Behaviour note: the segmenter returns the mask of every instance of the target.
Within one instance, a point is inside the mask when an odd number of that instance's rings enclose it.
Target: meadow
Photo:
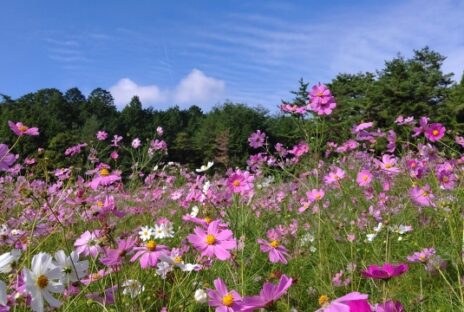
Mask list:
[[[340,144],[323,142],[332,125],[325,118],[337,109],[336,100],[326,86],[319,84],[312,87],[305,105],[282,104],[282,111],[294,118],[295,124],[305,135],[297,145],[270,144],[264,131],[250,132],[249,145],[257,152],[249,158],[247,168],[229,168],[223,173],[206,159],[203,166],[194,170],[178,164],[162,162],[169,148],[163,140],[163,129],[159,126],[151,141],[143,142],[137,138],[127,143],[117,134],[98,131],[93,141],[69,147],[63,153],[71,159],[84,151],[88,153],[86,165],[56,168],[40,149],[31,155],[15,155],[15,148],[40,134],[40,125],[25,125],[19,121],[9,121],[9,128],[18,137],[13,145],[0,144],[0,204],[1,210],[0,311],[216,311],[221,312],[244,311],[464,311],[464,237],[463,200],[464,137],[446,130],[446,126],[424,117],[399,116],[389,130],[379,130],[374,119],[353,126],[350,139]],[[131,171],[120,171],[119,155],[123,151],[132,155]],[[452,138],[452,144],[444,143],[445,138]]]

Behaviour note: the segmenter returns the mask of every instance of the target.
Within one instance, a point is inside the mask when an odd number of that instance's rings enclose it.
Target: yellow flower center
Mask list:
[[[205,217],[204,220],[207,224],[210,224],[212,221],[213,220],[209,217]]]
[[[325,295],[321,295],[318,300],[320,306],[323,306],[329,303],[329,297]]]
[[[146,245],[146,248],[150,251],[154,251],[156,249],[157,245],[155,241],[154,240],[150,240],[146,243],[145,247]]]
[[[315,197],[316,201],[317,200],[321,199],[321,195],[320,194],[316,194]]]
[[[240,181],[238,180],[234,180],[232,184],[233,184],[234,187],[236,187],[240,186]]]
[[[48,285],[48,278],[44,275],[40,275],[37,280],[37,283],[38,287],[42,289],[47,287]]]
[[[99,171],[100,176],[108,176],[110,174],[108,170],[109,169],[104,168]]]
[[[449,178],[447,176],[443,176],[442,178],[442,182],[446,182],[445,183],[449,181]]]
[[[385,163],[385,168],[390,169],[392,166],[392,164],[388,163],[386,165]]]
[[[275,248],[279,246],[280,244],[277,240],[273,240],[270,244],[271,247]]]
[[[433,130],[432,132],[433,136],[438,136],[439,135],[439,131],[437,130]]]
[[[99,207],[103,207],[103,202],[101,201],[97,201],[97,206]]]
[[[365,174],[362,178],[363,181],[366,182],[368,181],[369,177],[366,175]]]
[[[322,97],[323,96],[323,92],[319,91],[320,92],[317,92],[316,96],[318,97]]]
[[[426,258],[425,255],[421,255],[418,257],[421,262],[425,262]]]
[[[414,162],[412,163],[411,164],[411,168],[416,168],[417,164]]]
[[[212,245],[215,244],[216,240],[215,236],[211,234],[208,234],[205,239],[205,241],[208,245]]]
[[[232,294],[229,293],[224,296],[223,295],[222,301],[223,305],[224,305],[228,307],[232,306],[232,305],[234,302]]]
[[[92,281],[96,281],[102,278],[102,276],[98,273],[92,273],[90,277],[91,282]]]
[[[425,191],[423,191],[423,195],[424,197],[428,197],[429,196],[429,192]]]
[[[177,263],[182,263],[182,258],[178,256],[176,258],[175,256],[174,262]]]
[[[17,127],[20,132],[24,132],[28,130],[29,129],[28,127],[24,125],[21,125]]]

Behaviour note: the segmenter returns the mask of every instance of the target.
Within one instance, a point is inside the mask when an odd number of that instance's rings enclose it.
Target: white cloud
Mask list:
[[[188,75],[181,79],[175,88],[171,89],[162,89],[155,84],[142,86],[128,78],[120,79],[116,84],[109,88],[117,107],[122,108],[129,103],[132,97],[137,95],[145,106],[149,106],[155,104],[166,104],[173,105],[177,104],[184,105],[188,105],[193,104],[201,106],[204,108],[209,106],[222,99],[225,89],[225,82],[221,80],[206,76],[203,72],[197,69],[193,69]]]
[[[203,72],[197,69],[193,69],[186,77],[181,80],[174,93],[173,97],[175,102],[181,104],[190,103],[205,104],[209,104],[220,99],[224,92],[225,88],[225,82],[211,77],[207,77]]]
[[[143,104],[153,104],[165,101],[166,97],[157,85],[148,85],[144,86],[138,85],[135,82],[128,78],[124,78],[119,80],[116,84],[109,89],[114,99],[115,103],[118,108],[121,108],[128,104],[133,96],[138,96],[140,100]]]

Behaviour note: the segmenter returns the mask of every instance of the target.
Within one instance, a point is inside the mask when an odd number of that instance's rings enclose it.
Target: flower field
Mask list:
[[[306,136],[293,146],[270,142],[263,131],[250,132],[249,145],[255,152],[249,159],[247,168],[227,168],[223,172],[207,159],[201,168],[191,170],[180,164],[162,162],[169,148],[163,140],[163,129],[159,127],[151,140],[144,142],[138,138],[124,139],[121,135],[98,131],[93,141],[71,146],[63,152],[70,159],[86,152],[86,164],[55,169],[40,150],[32,155],[15,155],[15,147],[40,134],[40,127],[10,120],[9,127],[18,138],[12,145],[0,144],[0,204],[1,210],[0,311],[157,311],[383,311],[464,311],[464,236],[463,201],[464,138],[426,117],[399,116],[387,131],[378,129],[374,120],[353,126],[351,139],[342,143],[324,142],[324,133],[331,130],[327,118],[338,106],[328,87],[318,84],[312,88],[305,106],[282,104],[281,111],[294,117],[295,126],[303,129]],[[130,170],[123,170],[118,160],[120,152],[132,155]]]

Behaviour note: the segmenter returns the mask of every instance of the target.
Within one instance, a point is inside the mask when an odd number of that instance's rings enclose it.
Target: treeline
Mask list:
[[[19,121],[40,128],[41,136],[28,138],[28,144],[21,144],[16,151],[23,155],[36,152],[39,147],[45,148],[47,155],[55,162],[66,164],[64,152],[69,146],[95,139],[97,130],[104,130],[110,133],[122,135],[127,143],[137,137],[143,140],[151,139],[158,126],[163,127],[165,140],[169,148],[167,159],[196,166],[207,160],[214,160],[227,166],[243,165],[250,152],[247,139],[251,132],[260,129],[268,134],[270,143],[280,142],[288,146],[297,142],[302,136],[291,117],[278,114],[271,115],[267,109],[249,107],[244,104],[226,103],[205,113],[196,105],[184,110],[176,106],[163,111],[150,108],[144,109],[139,99],[135,95],[122,111],[118,111],[109,92],[100,88],[94,89],[87,98],[76,87],[63,92],[56,89],[44,89],[14,99],[2,94],[0,105],[0,132],[1,142],[11,144],[15,138],[6,124],[8,120]],[[363,121],[375,121],[377,126],[384,128],[391,127],[398,115],[419,117],[428,116],[434,121],[444,123],[448,129],[462,130],[464,122],[464,79],[459,83],[452,82],[452,74],[442,72],[444,56],[427,48],[416,51],[410,59],[399,56],[385,63],[384,68],[374,73],[340,74],[328,84],[337,100],[337,107],[327,119],[331,124],[327,139],[336,142],[340,142],[350,137],[350,131],[353,125]],[[288,101],[303,106],[310,85],[301,79],[298,91],[293,91],[294,98]]]

